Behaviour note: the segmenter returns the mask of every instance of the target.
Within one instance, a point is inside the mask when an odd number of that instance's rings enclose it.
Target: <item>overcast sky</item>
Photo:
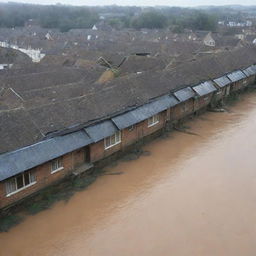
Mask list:
[[[13,2],[20,2],[44,4],[55,4],[57,3],[77,5],[88,5],[92,6],[99,5],[111,5],[113,4],[125,6],[125,5],[148,6],[162,5],[171,6],[188,6],[211,5],[228,5],[232,4],[249,5],[256,5],[256,0],[156,0],[101,0],[13,0]],[[0,0],[0,2],[9,2],[5,0],[4,0]]]

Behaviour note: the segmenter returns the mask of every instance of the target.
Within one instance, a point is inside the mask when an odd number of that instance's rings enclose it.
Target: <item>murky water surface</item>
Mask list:
[[[256,94],[242,96],[241,101],[231,108],[229,113],[207,113],[192,122],[188,123],[190,130],[199,135],[191,135],[178,132],[173,132],[166,138],[159,139],[147,145],[144,149],[151,152],[151,156],[143,156],[138,160],[126,162],[120,162],[116,167],[108,168],[114,172],[123,172],[123,175],[116,175],[102,176],[86,190],[75,194],[68,203],[60,202],[51,209],[30,217],[7,233],[0,234],[0,255],[7,256],[42,256],[50,255],[59,256],[152,256],[181,255],[192,256],[217,256],[256,255]]]

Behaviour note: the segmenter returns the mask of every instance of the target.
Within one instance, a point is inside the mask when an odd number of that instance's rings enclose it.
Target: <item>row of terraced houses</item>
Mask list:
[[[246,48],[212,56],[207,56],[178,65],[177,67],[157,72],[146,72],[116,79],[105,84],[99,84],[86,80],[86,74],[81,75],[82,79],[77,82],[71,82],[62,86],[58,84],[51,87],[38,85],[40,79],[36,77],[32,85],[18,87],[25,75],[18,79],[16,74],[15,84],[7,76],[5,84],[5,94],[2,92],[2,101],[12,102],[11,106],[0,110],[1,131],[0,174],[0,209],[14,204],[20,200],[70,175],[76,175],[86,171],[117,152],[123,151],[135,143],[164,129],[167,125],[171,126],[189,116],[199,112],[209,107],[213,107],[230,95],[242,90],[255,83],[256,75],[256,48]]]

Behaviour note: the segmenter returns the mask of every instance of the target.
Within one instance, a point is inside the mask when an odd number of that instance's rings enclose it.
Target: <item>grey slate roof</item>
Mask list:
[[[227,85],[231,83],[231,82],[228,78],[227,76],[223,76],[218,78],[217,78],[213,80],[217,85],[221,87],[225,87]]]
[[[251,75],[250,69],[248,68],[241,71],[248,77],[252,76]]]
[[[227,76],[232,82],[236,82],[247,77],[246,76],[241,70],[236,70],[238,71],[235,71],[231,73],[227,74]]]
[[[43,141],[21,149],[15,151],[0,155],[0,181],[4,180],[26,170],[28,170],[41,164],[56,158],[92,143],[92,141],[84,131],[79,131],[62,136],[55,137],[51,139]]]
[[[92,138],[93,142],[97,142],[107,137],[112,135],[116,132],[118,131],[118,130],[114,124],[109,120],[107,120],[92,126],[86,127],[85,130],[91,138]]]
[[[245,73],[246,76],[249,77],[256,74],[256,68],[253,66],[251,66],[247,68],[243,70],[242,69],[243,73]]]
[[[256,65],[252,65],[251,68],[251,69],[256,75]]]
[[[213,84],[213,82],[209,81],[205,81],[207,82],[204,82],[196,86],[192,87],[195,92],[200,96],[203,96],[211,93],[217,90],[216,88]]]
[[[120,130],[128,127],[135,124],[147,119],[148,118],[165,110],[177,104],[179,102],[172,96],[165,95],[150,103],[144,105],[133,110],[117,116],[111,119]]]
[[[173,93],[177,99],[181,102],[183,102],[189,99],[194,97],[195,96],[195,92],[189,87],[185,87],[187,88],[184,88]]]

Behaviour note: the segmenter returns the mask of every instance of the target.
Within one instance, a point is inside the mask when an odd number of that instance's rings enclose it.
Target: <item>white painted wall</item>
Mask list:
[[[10,48],[21,51],[22,52],[29,56],[32,60],[34,62],[40,62],[41,60],[45,55],[46,54],[41,53],[41,50],[39,49],[33,49],[30,47],[26,48],[28,49],[22,48],[19,47],[19,46],[12,44],[10,44],[6,42],[1,42],[0,40],[0,46],[6,48]]]
[[[5,69],[10,68],[14,65],[12,64],[0,64],[0,70],[4,70]]]

